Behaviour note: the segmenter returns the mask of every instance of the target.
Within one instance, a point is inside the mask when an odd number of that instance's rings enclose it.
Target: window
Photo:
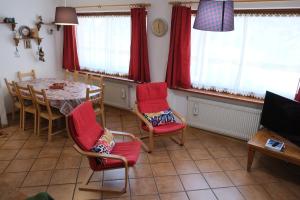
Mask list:
[[[296,16],[277,16],[237,15],[235,18],[235,30],[232,32],[206,32],[192,29],[191,56],[191,81],[193,87],[201,89],[210,89],[227,92],[235,94],[249,95],[253,95],[257,97],[264,97],[265,91],[269,90],[291,98],[294,98],[300,76],[300,62],[299,58],[300,42],[300,17]],[[195,18],[193,15],[192,20],[192,25]]]
[[[128,74],[130,57],[131,29],[131,22],[130,15],[126,16],[122,15],[115,16],[107,15],[101,16],[82,16],[78,17],[79,23],[77,30],[77,35],[78,55],[81,69],[85,69],[91,71],[123,76]]]

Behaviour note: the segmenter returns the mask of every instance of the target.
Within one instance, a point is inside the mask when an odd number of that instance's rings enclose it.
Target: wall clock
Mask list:
[[[166,21],[160,18],[155,19],[152,23],[152,30],[153,34],[159,37],[161,37],[167,33],[168,29],[168,25]]]

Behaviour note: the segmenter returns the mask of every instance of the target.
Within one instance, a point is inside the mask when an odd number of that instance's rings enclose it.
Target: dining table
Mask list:
[[[100,89],[98,88],[100,87],[80,82],[67,80],[63,80],[55,78],[40,78],[36,79],[18,82],[19,86],[27,87],[28,85],[32,86],[36,90],[45,90],[46,95],[51,107],[56,108],[64,115],[67,116],[72,112],[72,110],[86,100],[86,89],[89,88],[92,90]],[[61,88],[57,88],[55,90],[52,86],[55,84],[60,84],[65,85]],[[100,95],[99,93],[94,95]]]

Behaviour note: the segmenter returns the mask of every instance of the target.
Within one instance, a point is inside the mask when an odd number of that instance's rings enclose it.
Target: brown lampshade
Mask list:
[[[56,7],[55,20],[55,24],[58,25],[76,25],[78,24],[78,20],[75,8],[71,7]]]

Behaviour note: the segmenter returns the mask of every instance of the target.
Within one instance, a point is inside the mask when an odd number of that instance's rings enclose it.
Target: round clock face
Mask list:
[[[164,33],[165,35],[168,29],[168,25],[167,22],[166,22],[162,19],[158,19],[160,18],[156,19],[155,19],[152,24],[152,31],[156,36],[160,37],[164,35]]]
[[[30,36],[30,28],[26,26],[21,26],[19,29],[19,33],[22,37],[26,37],[25,38]]]

